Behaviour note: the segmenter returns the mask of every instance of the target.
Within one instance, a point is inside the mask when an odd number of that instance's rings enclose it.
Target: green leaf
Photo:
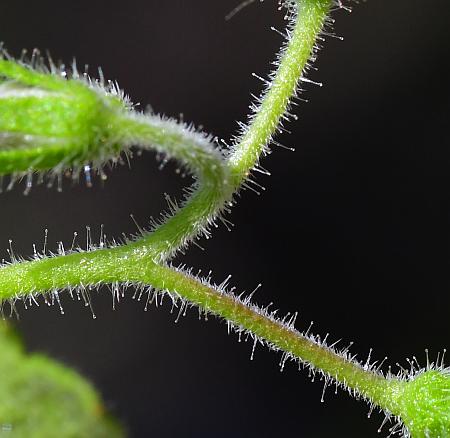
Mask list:
[[[0,433],[1,437],[22,438],[77,438],[82,437],[115,438],[124,437],[123,429],[107,414],[99,397],[92,385],[74,371],[41,354],[28,354],[24,352],[20,339],[12,329],[4,323],[0,323],[0,349],[1,353],[0,368]]]

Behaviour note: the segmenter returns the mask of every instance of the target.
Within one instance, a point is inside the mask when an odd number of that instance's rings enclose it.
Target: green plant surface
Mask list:
[[[24,351],[21,341],[11,327],[2,322],[0,326],[0,345],[2,356],[0,363],[0,436],[23,438],[93,437],[118,438],[124,435],[119,425],[107,415],[99,397],[91,385],[74,371],[40,354],[29,354]]]
[[[24,261],[12,257],[12,263],[0,268],[0,298],[14,306],[16,300],[36,299],[41,295],[51,302],[59,303],[59,293],[64,290],[82,296],[89,302],[88,288],[109,284],[118,296],[121,286],[133,286],[151,302],[159,294],[168,294],[179,307],[180,312],[193,305],[224,319],[230,327],[253,338],[255,344],[261,343],[283,353],[283,360],[295,360],[321,374],[326,386],[335,383],[383,410],[398,419],[390,433],[401,432],[405,436],[443,438],[450,435],[450,376],[443,364],[431,364],[427,369],[400,376],[385,375],[373,364],[356,362],[346,350],[339,351],[313,335],[298,332],[294,327],[295,314],[279,319],[275,313],[252,304],[250,297],[235,296],[225,285],[213,285],[209,278],[196,278],[189,270],[171,265],[171,258],[195,239],[210,236],[210,229],[234,204],[236,194],[258,168],[260,160],[284,119],[289,118],[289,105],[301,81],[305,81],[310,59],[316,57],[316,41],[326,27],[331,10],[343,4],[329,0],[297,0],[284,2],[289,23],[287,44],[281,50],[276,71],[271,75],[266,89],[233,146],[228,151],[218,148],[213,138],[170,119],[137,112],[116,86],[80,77],[75,68],[71,75],[51,65],[48,73],[43,62],[36,69],[7,57],[0,61],[0,174],[14,174],[13,178],[27,177],[27,185],[37,172],[46,171],[59,180],[66,171],[76,180],[83,170],[90,184],[91,172],[100,171],[106,161],[113,160],[133,147],[154,149],[179,162],[198,179],[183,204],[168,200],[170,210],[152,230],[117,246],[102,242],[85,250],[61,251],[58,255],[36,254],[32,260]]]
[[[403,392],[399,398],[403,421],[413,437],[425,438],[430,437],[445,437],[449,436],[450,413],[449,404],[449,386],[450,374],[448,370],[431,370],[418,374],[409,384],[404,387]]]

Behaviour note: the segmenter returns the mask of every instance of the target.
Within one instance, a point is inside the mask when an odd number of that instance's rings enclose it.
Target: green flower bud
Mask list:
[[[415,376],[411,381],[407,382],[399,395],[400,407],[400,415],[412,438],[446,438],[450,437],[450,370],[440,367],[440,369],[430,369]]]
[[[56,68],[50,61],[50,69],[43,67],[36,69],[24,63],[0,56],[0,174],[31,174],[36,171],[48,171],[60,173],[71,168],[76,173],[90,162],[95,166],[101,166],[109,159],[118,155],[121,149],[117,141],[114,126],[118,116],[128,110],[128,106],[115,85],[104,86],[101,81],[92,81],[88,78],[80,78],[75,68],[69,79],[66,72]]]

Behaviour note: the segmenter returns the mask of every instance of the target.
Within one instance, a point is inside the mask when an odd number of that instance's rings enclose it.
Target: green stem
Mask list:
[[[296,13],[297,17],[294,27],[288,31],[292,35],[288,45],[281,53],[279,67],[248,129],[243,135],[229,161],[234,178],[235,187],[239,187],[248,176],[251,169],[257,164],[261,154],[270,142],[280,124],[281,119],[286,112],[291,98],[295,95],[299,81],[315,48],[317,37],[323,29],[327,17],[329,13],[332,2],[331,0],[302,0],[296,2],[297,8]]]
[[[297,19],[294,27],[290,30],[292,38],[280,57],[280,64],[275,76],[246,132],[242,136],[228,160],[228,165],[231,175],[231,181],[218,178],[225,178],[210,168],[210,174],[201,181],[212,181],[214,184],[204,184],[195,193],[184,208],[150,235],[140,240],[138,244],[144,247],[149,246],[156,247],[161,261],[168,258],[179,248],[189,241],[212,222],[248,177],[251,171],[257,164],[262,153],[270,142],[287,110],[291,97],[295,94],[298,83],[314,49],[317,36],[322,30],[332,2],[328,0],[303,0],[297,2]],[[138,142],[147,139],[144,131],[141,136],[137,135],[134,140]],[[141,132],[137,126],[136,132]],[[135,130],[129,129],[134,134]]]
[[[233,295],[222,292],[184,273],[165,266],[156,265],[150,276],[145,271],[142,283],[152,280],[152,285],[162,290],[176,291],[181,297],[205,310],[221,317],[238,327],[243,328],[249,333],[285,353],[290,353],[293,357],[309,364],[349,388],[356,390],[374,403],[394,413],[398,411],[397,395],[403,387],[403,383],[395,379],[386,379],[376,372],[371,371],[339,354],[335,351],[300,333],[291,326],[280,321],[254,306],[250,306]]]
[[[175,124],[168,129],[163,122],[160,127],[153,122],[148,124],[148,118],[144,116],[135,116],[119,119],[117,131],[125,133],[122,138],[125,144],[135,144],[145,148],[149,147],[153,148],[155,143],[163,145],[162,150],[188,166],[189,170],[198,176],[198,181],[190,198],[182,208],[171,213],[175,213],[155,230],[132,244],[133,248],[139,248],[145,251],[150,247],[155,259],[162,261],[172,257],[177,250],[186,245],[195,237],[199,235],[214,219],[227,202],[230,202],[235,189],[231,182],[229,167],[223,156],[211,148],[210,140],[185,129],[181,129]]]
[[[297,7],[295,24],[290,30],[291,37],[288,44],[281,54],[279,67],[254,117],[227,161],[210,147],[210,141],[169,121],[163,121],[137,115],[119,115],[114,126],[116,139],[127,144],[133,143],[143,147],[154,147],[185,163],[191,171],[199,176],[198,185],[193,194],[183,207],[153,232],[137,240],[118,247],[78,253],[9,265],[0,269],[0,298],[5,299],[58,289],[109,283],[139,283],[175,293],[192,303],[225,319],[281,350],[321,370],[330,377],[369,398],[385,409],[396,412],[396,396],[401,385],[399,381],[386,379],[307,337],[266,314],[254,306],[246,304],[183,273],[168,267],[163,263],[179,249],[206,229],[232,200],[233,195],[257,164],[262,153],[276,131],[293,95],[310,56],[314,51],[315,42],[324,25],[333,0],[298,0],[291,5]]]

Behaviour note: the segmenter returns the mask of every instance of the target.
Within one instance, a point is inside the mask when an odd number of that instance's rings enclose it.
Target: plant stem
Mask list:
[[[234,194],[257,165],[260,157],[278,128],[310,58],[316,52],[315,43],[326,22],[327,16],[333,4],[332,0],[298,0],[290,4],[290,11],[296,18],[289,30],[290,38],[279,59],[279,66],[248,128],[243,134],[227,160],[211,149],[208,140],[173,123],[137,115],[118,115],[114,129],[117,140],[163,151],[184,163],[199,176],[198,186],[186,204],[153,232],[137,240],[118,247],[76,253],[26,262],[14,263],[0,269],[0,299],[24,297],[32,293],[111,283],[135,283],[147,285],[176,294],[205,310],[220,316],[280,350],[310,364],[344,385],[370,399],[380,406],[395,413],[396,409],[395,395],[402,384],[396,380],[384,378],[298,332],[250,304],[239,301],[234,296],[215,289],[190,276],[164,264],[176,251],[204,231],[230,203]]]
[[[283,116],[287,111],[290,99],[295,95],[297,87],[310,58],[316,50],[315,46],[318,35],[322,32],[324,26],[332,4],[332,0],[302,0],[296,2],[296,19],[293,28],[289,28],[287,32],[291,35],[289,43],[279,56],[279,66],[258,109],[257,109],[248,129],[242,136],[229,160],[236,188],[240,186],[247,177],[252,168],[256,165],[262,153],[276,132]]]
[[[303,335],[292,327],[272,317],[268,313],[246,303],[230,294],[222,292],[182,272],[174,272],[172,268],[156,265],[151,277],[154,286],[163,290],[172,290],[188,301],[197,305],[201,308],[221,317],[238,327],[243,328],[251,335],[266,342],[273,348],[291,355],[321,371],[336,381],[364,396],[375,404],[393,413],[398,413],[398,403],[397,396],[402,390],[404,383],[396,379],[387,379],[375,372],[351,360],[313,339]],[[143,283],[151,279],[144,274]],[[155,284],[155,279],[159,279],[159,283]]]

